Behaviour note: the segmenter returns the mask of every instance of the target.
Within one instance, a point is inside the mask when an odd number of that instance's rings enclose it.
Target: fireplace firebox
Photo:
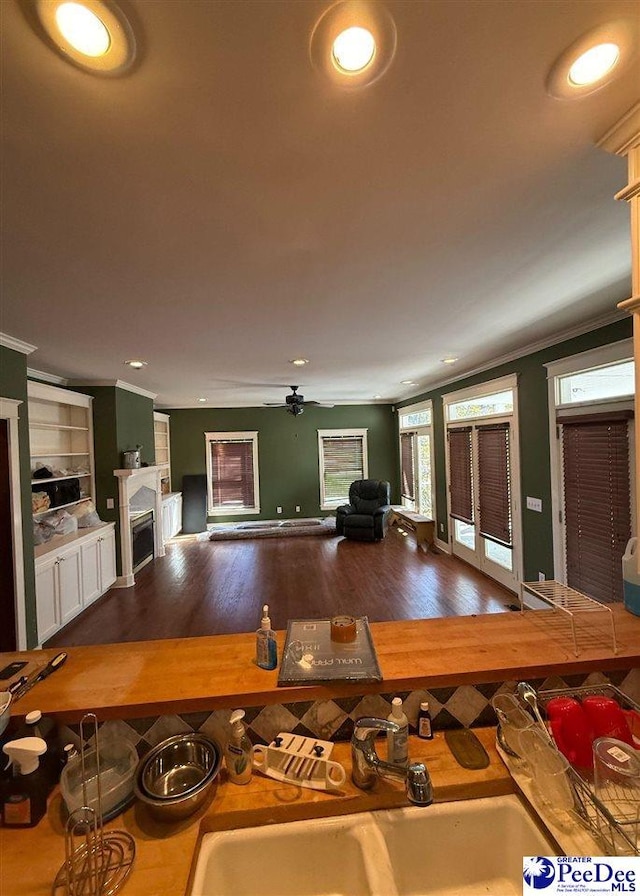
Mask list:
[[[131,520],[132,554],[133,556],[133,573],[137,572],[153,559],[155,554],[154,546],[155,542],[154,531],[154,517],[153,510],[137,516]]]

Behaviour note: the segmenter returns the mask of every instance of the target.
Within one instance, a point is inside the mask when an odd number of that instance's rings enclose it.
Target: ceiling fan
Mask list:
[[[285,403],[265,403],[265,406],[272,407],[284,407],[292,416],[297,416],[303,413],[305,406],[312,406],[332,408],[335,405],[329,403],[313,401],[305,401],[303,395],[297,393],[299,386],[290,386],[292,394],[285,396]]]

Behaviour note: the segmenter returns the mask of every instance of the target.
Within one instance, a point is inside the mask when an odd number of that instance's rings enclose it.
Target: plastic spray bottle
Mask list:
[[[225,751],[225,762],[230,780],[237,784],[247,784],[251,779],[253,763],[253,747],[246,733],[246,729],[243,721],[245,714],[245,710],[236,710],[230,715],[231,735]]]
[[[39,822],[46,812],[49,789],[47,776],[40,767],[39,758],[47,751],[47,743],[40,737],[23,737],[5,744],[3,750],[11,761],[13,774],[11,778],[3,782],[1,798],[2,823],[8,827],[33,827]]]
[[[256,633],[256,664],[263,669],[272,670],[277,667],[277,643],[275,633],[271,628],[271,622],[268,613],[269,610],[268,605],[264,605],[261,626]]]

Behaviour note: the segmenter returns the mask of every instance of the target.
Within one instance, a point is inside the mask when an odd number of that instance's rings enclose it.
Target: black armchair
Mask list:
[[[371,479],[353,481],[349,490],[349,504],[338,507],[336,513],[336,533],[353,540],[370,541],[376,541],[384,538],[387,528],[387,521],[390,509],[390,486],[389,482]]]

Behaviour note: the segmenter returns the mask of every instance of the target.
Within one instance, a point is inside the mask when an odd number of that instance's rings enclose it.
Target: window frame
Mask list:
[[[402,406],[397,409],[398,419],[398,452],[401,481],[400,496],[401,505],[415,511],[417,504],[416,500],[419,489],[419,473],[418,469],[419,455],[417,448],[417,438],[421,436],[428,436],[430,441],[430,469],[431,491],[431,518],[437,520],[434,457],[435,453],[434,442],[434,416],[433,401],[429,399],[410,405]],[[402,434],[410,434],[416,436],[413,453],[414,457],[414,484],[416,495],[414,496],[413,507],[405,501],[402,491]],[[403,417],[425,411],[429,416],[429,423],[412,424],[402,425]]]
[[[544,364],[548,387],[549,438],[553,535],[554,577],[561,581],[566,581],[567,570],[566,557],[566,536],[564,514],[563,474],[561,428],[556,419],[559,414],[567,416],[634,408],[634,396],[591,400],[580,403],[560,404],[560,388],[557,378],[571,374],[606,366],[634,358],[633,338],[627,338]],[[629,432],[631,508],[632,531],[637,531],[636,479],[634,458],[637,447],[635,443],[635,427],[631,424]],[[637,394],[638,386],[637,381],[634,388]]]
[[[205,446],[207,477],[207,516],[243,516],[260,514],[259,462],[258,443],[258,431],[217,431],[215,432],[205,432]],[[231,442],[229,441],[246,442],[252,442],[253,481],[254,507],[236,507],[222,508],[213,505],[213,492],[212,485],[213,475],[211,455],[211,444],[215,442]]]
[[[447,518],[449,522],[449,544],[452,554],[462,557],[475,566],[475,559],[464,557],[464,552],[457,547],[452,519],[450,492],[451,485],[450,457],[448,433],[452,430],[471,426],[475,431],[480,427],[504,422],[510,424],[510,449],[509,453],[511,484],[511,495],[512,543],[511,548],[512,568],[503,567],[505,573],[493,568],[503,566],[478,548],[478,541],[472,552],[473,557],[481,560],[477,568],[516,592],[523,575],[523,539],[520,458],[519,393],[518,374],[514,373],[441,395],[443,405],[447,507]],[[513,407],[511,411],[488,415],[472,416],[450,420],[448,412],[449,405],[502,392],[509,390],[513,392]],[[478,516],[478,497],[476,492],[473,497],[475,525],[479,536]],[[498,544],[485,536],[480,536],[487,542]],[[486,568],[485,557],[493,566]],[[473,475],[477,475],[477,459]]]
[[[367,436],[368,430],[364,428],[346,428],[342,429],[317,429],[318,437],[319,488],[321,510],[334,510],[340,505],[348,502],[348,495],[335,501],[327,502],[325,491],[324,439],[339,438],[362,438],[363,466],[363,478],[368,479],[368,445]]]

